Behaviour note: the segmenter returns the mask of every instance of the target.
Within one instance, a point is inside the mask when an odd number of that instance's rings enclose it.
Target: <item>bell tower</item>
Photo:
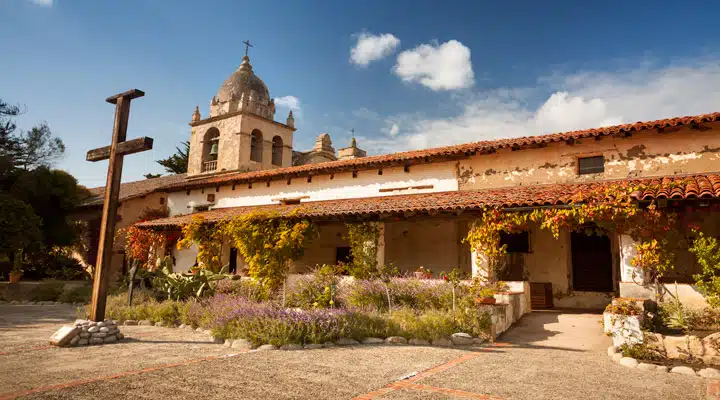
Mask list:
[[[245,54],[240,65],[221,86],[217,94],[211,99],[209,116],[203,119],[198,106],[192,114],[190,148],[188,167],[188,176],[236,171],[250,171],[291,166],[294,125],[294,119],[291,111],[285,123],[275,121],[275,104],[266,85],[254,72],[247,52],[251,44],[245,40]]]

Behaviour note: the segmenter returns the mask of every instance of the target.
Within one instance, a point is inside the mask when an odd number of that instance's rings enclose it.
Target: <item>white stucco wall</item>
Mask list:
[[[172,254],[175,259],[175,264],[173,268],[173,272],[188,272],[195,262],[198,253],[198,249],[196,244],[192,244],[189,248],[185,249],[177,249],[175,246],[172,250]]]
[[[193,189],[188,196],[186,190],[168,193],[168,204],[171,216],[190,213],[195,205],[209,205],[214,208],[278,204],[278,198],[297,198],[307,196],[301,202],[398,195],[404,194],[455,191],[459,189],[456,177],[456,163],[450,162],[411,166],[409,172],[404,171],[403,167],[383,168],[380,176],[377,169],[357,171],[357,177],[353,178],[352,172],[337,173],[333,176],[329,175],[314,176],[310,182],[304,177],[292,179],[289,184],[284,180],[271,181],[269,188],[265,182],[255,182],[250,189],[247,184],[238,184],[233,191],[231,185],[221,186],[217,192],[215,188]],[[208,203],[206,196],[211,193],[215,194],[215,203]]]

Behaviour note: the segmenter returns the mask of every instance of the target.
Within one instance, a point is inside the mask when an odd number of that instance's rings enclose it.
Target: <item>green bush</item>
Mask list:
[[[694,240],[692,245],[688,250],[696,255],[697,261],[702,267],[702,272],[698,274],[694,275],[698,289],[704,295],[711,306],[716,307],[720,307],[720,243],[716,238],[709,236],[704,236],[703,232],[698,232],[698,236]]]
[[[388,318],[394,329],[402,335],[408,338],[413,338],[429,340],[441,338],[447,338],[454,333],[458,332],[458,327],[451,312],[436,310],[430,310],[419,313],[413,309],[405,308],[394,311],[388,317]]]
[[[267,287],[255,280],[247,278],[248,279],[228,280],[223,280],[216,282],[215,287],[216,294],[225,294],[243,298],[253,302],[261,302],[270,300],[270,292]]]
[[[292,282],[286,289],[286,306],[291,307],[298,307],[306,309],[319,308],[336,308],[340,306],[337,301],[336,291],[339,280],[339,272],[336,266],[332,265],[323,265],[311,273],[296,278]]]
[[[132,306],[127,306],[127,293],[108,296],[106,307],[106,318],[123,321],[128,320],[149,320],[153,322],[163,322],[167,324],[176,324],[183,319],[181,312],[186,311],[186,303],[168,300],[166,301],[157,301],[152,293],[147,291],[139,290],[134,292]],[[86,314],[87,308],[83,314]]]
[[[44,281],[39,283],[37,287],[32,291],[31,301],[58,301],[58,299],[62,293],[64,288],[64,282],[50,281]]]
[[[58,298],[57,302],[58,301],[66,303],[85,303],[89,302],[92,295],[92,286],[78,286],[66,291],[62,292]]]

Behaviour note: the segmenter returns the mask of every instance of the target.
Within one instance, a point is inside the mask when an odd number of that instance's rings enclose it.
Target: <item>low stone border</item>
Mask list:
[[[649,371],[654,371],[664,373],[674,373],[692,376],[699,376],[705,378],[716,379],[720,379],[720,370],[708,367],[702,369],[696,370],[688,366],[676,366],[671,368],[665,366],[641,362],[631,357],[624,357],[615,346],[610,346],[607,350],[608,356],[615,362],[626,367]]]
[[[31,301],[21,300],[23,301],[16,300],[10,301],[0,300],[0,305],[67,305],[82,306],[88,303],[77,302],[73,303],[60,302],[56,301]]]
[[[254,346],[248,341],[244,339],[222,339],[213,336],[211,330],[198,327],[198,329],[188,325],[182,324],[178,326],[174,325],[168,325],[162,322],[153,323],[151,320],[127,320],[122,322],[123,325],[132,326],[156,326],[160,327],[184,329],[207,335],[213,343],[240,350],[253,350],[257,351],[278,350],[308,350],[334,347],[339,346],[368,345],[401,345],[446,347],[461,346],[482,345],[486,340],[482,338],[474,338],[470,335],[466,333],[455,333],[449,338],[443,338],[430,341],[422,339],[409,339],[399,336],[393,336],[385,338],[375,338],[373,337],[365,338],[361,341],[349,338],[340,338],[334,342],[330,341],[320,344],[308,344],[304,345],[294,344],[289,344],[278,347],[270,344],[266,344],[259,346]]]

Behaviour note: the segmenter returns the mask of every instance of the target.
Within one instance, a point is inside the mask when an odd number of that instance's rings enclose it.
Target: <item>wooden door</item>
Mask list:
[[[573,276],[573,290],[581,291],[602,292],[613,292],[612,262],[612,256],[610,238],[605,235],[598,235],[594,234],[588,235],[583,232],[573,232],[571,235],[571,245]]]

